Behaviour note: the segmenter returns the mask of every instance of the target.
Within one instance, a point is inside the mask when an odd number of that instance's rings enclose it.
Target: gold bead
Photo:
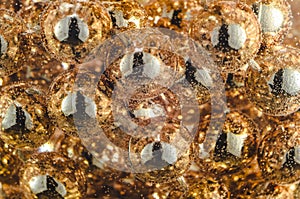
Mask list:
[[[47,153],[34,154],[30,159],[26,161],[24,167],[20,171],[20,185],[23,190],[26,197],[31,199],[36,198],[84,198],[86,191],[86,180],[83,171],[71,160],[67,158],[56,153]]]
[[[76,1],[71,0],[63,2],[51,2],[47,9],[43,13],[41,17],[41,21],[42,35],[44,39],[43,42],[44,46],[54,58],[69,63],[81,62],[90,52],[93,49],[106,39],[112,27],[112,23],[108,13],[99,2],[85,1]]]
[[[45,97],[43,93],[34,87],[30,85],[24,83],[20,83],[14,85],[3,87],[2,90],[3,95],[0,96],[0,102],[1,128],[0,135],[3,141],[17,148],[32,149],[39,147],[47,141],[53,133],[54,129],[53,125],[49,121],[48,114],[46,110]]]
[[[300,76],[299,61],[300,63],[299,55],[300,51],[298,49],[287,46],[288,47],[281,46],[277,46],[260,54],[255,60],[250,63],[250,66],[247,71],[246,87],[249,100],[255,104],[259,110],[269,115],[282,116],[290,114],[296,111],[300,108]]]
[[[220,1],[222,2],[210,3],[204,11],[199,13],[193,20],[189,33],[190,36],[197,41],[207,50],[212,53],[215,61],[219,65],[223,72],[233,72],[240,68],[252,58],[253,58],[260,48],[261,38],[261,32],[259,24],[256,17],[249,6],[240,2]]]

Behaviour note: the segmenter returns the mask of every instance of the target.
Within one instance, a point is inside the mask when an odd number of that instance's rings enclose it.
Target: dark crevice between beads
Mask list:
[[[181,28],[181,24],[182,20],[179,16],[179,14],[183,11],[180,9],[176,10],[174,10],[173,15],[171,20],[171,24],[175,25],[179,28]]]
[[[228,25],[224,24],[223,23],[221,27],[220,28],[219,33],[218,44],[214,47],[217,49],[225,53],[228,52],[233,51],[237,51],[237,50],[230,47],[228,41],[228,40],[230,36],[228,33]]]

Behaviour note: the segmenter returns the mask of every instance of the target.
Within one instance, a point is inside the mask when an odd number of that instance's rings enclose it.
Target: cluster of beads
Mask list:
[[[292,8],[287,0],[251,0],[247,1],[221,0],[210,1],[188,0],[123,0],[99,1],[69,0],[52,1],[0,0],[0,198],[148,198],[155,199],[172,198],[300,198],[299,188],[300,172],[300,113],[300,48],[286,44],[292,25]]]

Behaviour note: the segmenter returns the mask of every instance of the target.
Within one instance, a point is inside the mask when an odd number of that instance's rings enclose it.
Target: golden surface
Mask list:
[[[186,129],[179,129],[179,124],[183,116],[179,111],[178,100],[183,97],[189,99],[190,95],[183,92],[181,97],[156,84],[140,90],[132,96],[130,107],[132,111],[142,107],[149,108],[154,103],[158,103],[168,110],[169,123],[159,137],[151,138],[131,138],[139,132],[128,132],[116,131],[113,122],[111,98],[115,88],[108,85],[120,77],[119,64],[131,38],[115,38],[119,48],[112,49],[112,42],[103,48],[98,48],[99,44],[111,36],[130,30],[134,32],[130,37],[138,38],[143,45],[152,46],[151,53],[156,57],[160,57],[165,64],[170,64],[178,76],[159,76],[166,85],[170,85],[185,75],[190,75],[191,79],[190,84],[200,105],[200,127],[208,124],[210,120],[204,115],[211,114],[210,100],[223,94],[211,92],[193,77],[193,68],[189,68],[187,57],[181,58],[178,54],[185,51],[186,41],[180,39],[171,41],[162,37],[162,33],[154,31],[146,35],[140,35],[138,29],[146,26],[163,27],[176,31],[185,36],[190,30],[191,22],[196,23],[207,20],[203,10],[207,11],[210,6],[218,4],[219,0],[192,0],[184,1],[178,0],[166,1],[162,0],[116,1],[64,1],[77,6],[59,13],[63,1],[0,0],[1,12],[13,17],[11,21],[3,20],[3,14],[0,15],[0,34],[8,41],[9,47],[7,53],[2,55],[0,61],[1,113],[0,121],[2,121],[8,107],[7,100],[11,102],[12,94],[31,113],[38,129],[25,133],[9,135],[1,130],[0,157],[0,198],[15,199],[37,198],[132,199],[145,198],[156,199],[217,198],[254,198],[299,199],[299,171],[298,156],[292,153],[300,145],[298,136],[300,115],[298,95],[293,96],[285,95],[273,96],[265,80],[269,79],[273,70],[287,66],[298,68],[298,52],[300,37],[299,0],[290,0],[293,25],[289,30],[290,22],[289,9],[285,1],[273,0],[262,0],[258,2],[277,4],[286,16],[283,28],[275,34],[268,35],[260,34],[256,27],[258,23],[250,8],[242,4],[252,5],[257,0],[239,0],[237,4],[246,9],[246,15],[237,7],[221,7],[231,10],[229,16],[212,14],[219,17],[215,22],[228,21],[231,15],[236,23],[240,23],[251,30],[247,36],[247,46],[236,53],[218,54],[219,66],[223,68],[222,77],[226,83],[224,92],[227,98],[227,115],[231,117],[225,121],[224,128],[225,133],[248,134],[241,152],[242,158],[233,157],[227,153],[223,160],[212,158],[212,162],[204,167],[195,163],[194,159],[197,154],[196,147],[199,142],[199,135],[191,147],[189,142],[193,135]],[[86,122],[86,117],[79,117],[82,121],[64,115],[61,110],[61,104],[67,93],[79,89],[74,85],[76,74],[83,74],[77,83],[85,88],[85,95],[92,97],[93,92],[97,92],[97,97],[92,99],[97,103],[97,118],[105,131],[98,137],[100,131],[94,120]],[[53,31],[56,23],[64,17],[75,13],[87,23],[90,33],[88,39],[81,43],[60,42],[55,36]],[[140,155],[147,144],[161,142],[177,148],[183,154],[175,163],[154,171],[152,166],[165,166],[155,159],[144,165]],[[28,184],[33,177],[48,174],[66,187],[67,195],[63,198],[51,187],[38,196],[31,191]],[[85,57],[89,60],[106,56],[105,64],[112,65],[115,69],[106,71],[106,77],[97,82],[93,82],[104,67],[96,61],[84,63]],[[9,89],[19,85],[33,88],[43,89],[41,93],[8,92]],[[251,68],[244,65],[251,57],[261,66],[263,74],[254,74]],[[160,123],[159,119],[133,118],[132,121],[141,126],[154,122]],[[212,41],[208,38],[203,38],[195,33],[193,37],[204,47]],[[218,67],[213,67],[204,52],[200,62],[215,71]],[[213,24],[209,23],[196,30],[210,36],[209,31]],[[79,73],[77,63],[83,63],[85,68],[97,73]],[[290,53],[276,50],[282,39],[284,44],[296,48],[286,47]],[[103,144],[103,135],[107,137],[117,146]],[[130,173],[119,171],[125,165],[134,172]],[[125,97],[129,87],[124,84],[121,88]],[[114,23],[114,18],[118,15],[123,23]],[[123,158],[118,147],[129,154]],[[256,54],[262,44],[268,49],[261,49],[260,54]],[[146,173],[134,173],[140,169],[146,169]],[[92,81],[97,91],[88,86]],[[78,124],[87,125],[78,131]],[[195,118],[188,118],[187,122],[194,122]],[[223,62],[229,60],[229,64],[224,67]],[[159,149],[155,153],[163,153],[163,149]],[[258,158],[255,148],[259,147]],[[203,129],[201,139],[206,134]],[[158,46],[156,41],[163,40]],[[133,156],[128,151],[136,152]],[[137,49],[131,48],[131,53]]]

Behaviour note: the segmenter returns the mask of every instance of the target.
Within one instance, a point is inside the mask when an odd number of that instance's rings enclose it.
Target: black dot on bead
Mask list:
[[[143,52],[136,52],[135,54],[134,52],[133,61],[133,67],[132,65],[133,72],[131,73],[141,75],[143,71],[143,67],[145,63],[144,64],[143,55],[144,55]]]
[[[21,107],[16,106],[16,121],[15,128],[19,129],[20,130],[24,130],[22,131],[26,130],[25,122],[26,120],[25,112],[21,109],[23,108]]]
[[[115,15],[113,11],[109,11],[109,14],[111,18],[113,25],[115,28],[117,25],[117,21],[114,15]]]
[[[162,146],[160,142],[155,142],[153,145],[152,152],[160,151],[162,148]]]
[[[228,42],[230,35],[228,33],[228,25],[224,24],[220,27],[219,32],[219,39],[218,37],[219,42],[218,43],[215,47],[217,49],[225,53],[228,52],[233,51],[237,51],[237,50],[230,47]]]
[[[77,91],[76,104],[76,108],[77,112],[75,114],[74,112],[74,117],[76,117],[76,119],[81,120],[83,121],[88,119],[90,118],[86,112],[85,111],[86,107],[84,94],[83,96],[80,91]]]
[[[286,155],[286,161],[283,163],[282,168],[285,169],[294,170],[297,165],[298,165],[298,167],[300,166],[300,165],[299,165],[296,163],[295,158],[295,149],[293,148],[291,148]]]
[[[257,15],[259,14],[259,5],[257,4],[253,4],[252,7],[253,12]]]
[[[52,191],[56,191],[56,187],[58,186],[57,182],[50,176],[47,175],[46,178],[47,189]]]
[[[19,0],[15,0],[13,4],[14,12],[18,12],[22,7],[22,2]]]
[[[69,44],[72,45],[78,45],[83,42],[79,39],[79,37],[80,29],[78,25],[78,21],[76,17],[71,17],[70,20],[69,25],[68,38],[64,40],[64,42]]]
[[[2,42],[0,38],[0,56],[4,55],[3,54],[2,49]]]
[[[155,168],[161,168],[166,166],[169,165],[167,162],[162,159],[162,153],[163,155],[162,146],[160,142],[156,142],[154,143],[153,144],[152,152],[153,158],[145,163],[146,166],[149,166]]]
[[[269,84],[270,88],[272,89],[271,93],[275,95],[278,95],[283,93],[284,92],[282,88],[283,81],[283,77],[284,71],[285,70],[281,69],[275,74],[273,81],[273,84]]]
[[[180,28],[181,26],[182,19],[179,17],[179,14],[183,11],[180,9],[176,10],[174,10],[173,15],[171,20],[171,24],[175,25]]]
[[[48,198],[57,199],[63,199],[64,197],[56,191],[56,189],[58,186],[58,184],[51,176],[47,175],[46,178],[46,182],[47,190],[37,194],[38,199],[50,199]]]
[[[225,159],[227,156],[227,134],[222,132],[218,137],[215,148],[214,152],[214,156],[217,162],[220,159]]]

